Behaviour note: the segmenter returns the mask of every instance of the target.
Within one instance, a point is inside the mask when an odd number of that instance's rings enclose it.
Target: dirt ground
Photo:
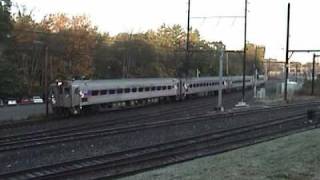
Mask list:
[[[178,180],[258,180],[320,180],[320,129],[316,129],[281,138],[271,141],[217,155],[199,159],[154,170],[123,178],[121,180],[167,180],[171,179]]]

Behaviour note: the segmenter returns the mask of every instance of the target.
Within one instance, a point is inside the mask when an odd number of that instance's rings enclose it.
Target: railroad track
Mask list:
[[[144,121],[149,122],[154,118],[161,116],[163,119],[168,118],[175,118],[182,115],[185,116],[186,114],[191,115],[195,115],[201,113],[206,113],[206,111],[212,111],[214,106],[212,106],[213,102],[212,99],[206,100],[208,99],[196,99],[201,101],[192,102],[193,100],[182,103],[176,103],[177,107],[173,107],[159,106],[160,107],[147,112],[145,111],[134,111],[131,109],[121,114],[106,114],[108,118],[103,118],[99,121],[93,121],[95,122],[88,121],[84,123],[79,123],[72,126],[62,127],[51,129],[39,130],[26,133],[17,134],[8,136],[4,136],[4,135],[0,138],[0,142],[3,142],[7,140],[13,140],[9,138],[12,138],[18,139],[18,137],[24,137],[32,135],[36,135],[47,134],[47,135],[54,134],[58,134],[66,132],[70,132],[74,130],[83,130],[90,129],[103,126],[112,126],[127,123],[132,123]]]
[[[57,132],[61,130],[73,127],[73,128],[77,128],[94,124],[105,123],[105,121],[117,121],[126,118],[126,119],[138,117],[142,115],[146,116],[147,115],[149,116],[162,114],[168,114],[168,118],[175,112],[188,113],[193,112],[195,108],[201,109],[204,111],[208,110],[212,111],[216,104],[215,104],[217,100],[216,97],[199,97],[201,98],[192,99],[181,102],[177,102],[162,104],[156,104],[149,106],[144,106],[131,108],[127,108],[122,110],[116,110],[99,113],[96,115],[88,114],[80,117],[80,119],[72,117],[73,118],[49,118],[48,121],[33,121],[27,120],[23,121],[19,121],[19,123],[0,123],[0,129],[6,130],[6,132],[11,132],[8,134],[23,135],[15,132],[24,132],[26,128],[34,126],[35,125],[40,127],[29,130],[35,133],[39,134],[45,131],[52,130],[52,132],[56,131]],[[227,105],[230,104],[235,104],[239,98],[239,93],[228,94],[223,102]],[[53,130],[50,124],[53,124],[55,127],[59,122],[63,122],[63,126],[62,126]],[[1,136],[5,138],[6,133],[1,134]],[[102,119],[103,114],[107,116],[107,118],[103,117]],[[88,117],[91,121],[87,121]],[[27,132],[22,134],[28,134]],[[39,130],[36,129],[43,129]],[[17,129],[17,131],[14,130]]]
[[[122,134],[144,130],[154,128],[161,128],[179,125],[191,124],[209,121],[218,121],[219,118],[228,118],[237,116],[238,118],[242,116],[245,118],[249,115],[253,113],[259,114],[259,116],[263,116],[267,117],[272,118],[291,115],[292,116],[298,115],[300,113],[306,112],[306,108],[311,107],[319,103],[309,103],[307,104],[299,104],[287,106],[280,106],[265,108],[257,108],[239,111],[236,111],[232,113],[202,114],[195,114],[192,116],[169,119],[170,120],[162,120],[147,122],[149,120],[138,123],[138,120],[133,121],[136,123],[129,125],[124,125],[115,127],[111,126],[107,123],[102,125],[100,124],[97,126],[88,127],[77,129],[64,129],[64,131],[49,131],[49,133],[45,133],[39,134],[38,133],[26,134],[18,136],[14,136],[0,139],[0,152],[4,152],[9,151],[42,146],[62,143],[93,138],[96,138]],[[288,111],[287,114],[282,113],[284,109]],[[253,116],[251,118],[258,118]]]
[[[182,114],[182,112],[189,110],[189,115],[194,115],[199,114],[199,111],[203,112],[204,111],[211,109],[210,102],[205,103],[201,102],[202,103],[192,104],[191,108],[188,104],[183,104],[177,108],[154,110],[151,112],[146,113],[138,112],[124,113],[126,114],[117,114],[121,116],[117,116],[109,117],[101,121],[95,122],[87,122],[84,124],[79,124],[69,127],[65,127],[57,128],[46,130],[41,130],[13,135],[7,136],[3,136],[0,138],[0,142],[9,141],[13,140],[9,138],[21,139],[19,137],[23,138],[34,135],[39,135],[43,134],[50,135],[63,133],[67,132],[71,132],[75,130],[79,131],[80,130],[87,130],[103,126],[107,126],[111,127],[112,126],[119,125],[127,123],[134,123],[142,120],[147,122],[153,118],[161,116],[163,118],[172,118]]]
[[[318,118],[308,119],[306,112],[293,116],[289,116],[271,120],[215,132],[208,132],[204,134],[185,138],[169,142],[146,147],[142,147],[120,152],[107,154],[100,156],[89,158],[46,166],[39,167],[5,174],[0,174],[0,178],[7,179],[80,179],[103,178],[113,178],[126,175],[148,169],[193,159],[204,156],[223,152],[244,146],[267,140],[294,132],[318,127],[319,123]]]
[[[95,123],[105,123],[105,121],[116,121],[120,119],[127,118],[133,118],[141,116],[142,114],[147,116],[158,115],[161,113],[165,113],[172,114],[170,113],[196,108],[212,107],[211,110],[215,106],[209,106],[213,104],[212,101],[216,99],[211,98],[208,100],[204,98],[200,98],[198,99],[193,99],[182,102],[184,103],[178,102],[169,103],[163,104],[158,104],[147,106],[141,106],[132,108],[122,109],[98,113],[98,115],[106,115],[108,118],[100,118],[100,120],[95,120]],[[10,123],[0,123],[0,129],[6,129],[8,128],[13,129],[21,127],[31,126],[35,124],[42,124],[54,122],[60,123],[58,122],[62,121],[76,121],[77,125],[75,126],[73,125],[66,128],[75,127],[83,127],[83,125],[87,125],[88,121],[80,123],[78,121],[78,117],[64,118],[51,117],[46,121],[38,121],[22,120],[17,123],[12,123],[13,121],[8,122]],[[88,118],[94,118],[96,115],[89,114],[85,114],[79,118],[85,119]],[[44,130],[41,130],[34,133],[40,133]],[[60,128],[55,130],[62,129]]]

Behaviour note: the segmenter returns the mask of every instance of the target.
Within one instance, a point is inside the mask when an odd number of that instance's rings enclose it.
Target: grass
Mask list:
[[[169,179],[180,180],[230,180],[303,180],[307,180],[320,179],[320,129],[313,130],[296,134],[271,141],[217,155],[199,159],[158,169],[128,177],[123,178],[123,180],[165,180]]]

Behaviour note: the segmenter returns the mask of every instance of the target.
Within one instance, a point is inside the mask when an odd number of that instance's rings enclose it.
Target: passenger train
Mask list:
[[[130,79],[94,80],[74,80],[58,81],[50,85],[50,89],[51,103],[54,113],[61,114],[65,114],[69,113],[74,114],[78,114],[83,111],[89,109],[94,110],[107,108],[111,108],[115,106],[132,106],[144,104],[151,102],[178,100],[183,100],[186,98],[193,96],[203,96],[213,94],[219,90],[219,77],[201,77],[197,78],[152,78]],[[228,91],[242,88],[242,76],[229,76],[227,77],[223,77],[222,86],[223,90]],[[264,77],[260,75],[256,78],[249,76],[245,76],[246,87],[252,87],[254,83],[258,86],[264,83]]]

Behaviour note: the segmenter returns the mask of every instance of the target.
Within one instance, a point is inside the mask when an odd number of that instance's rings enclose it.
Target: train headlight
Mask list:
[[[56,100],[54,94],[51,94],[51,99],[50,97],[51,101],[52,104],[56,104]]]
[[[53,97],[51,97],[51,100],[52,104],[56,104],[56,99]]]
[[[84,97],[84,93],[81,91],[80,90],[79,94],[82,99]]]
[[[62,86],[63,82],[59,81],[57,82],[57,86]]]

